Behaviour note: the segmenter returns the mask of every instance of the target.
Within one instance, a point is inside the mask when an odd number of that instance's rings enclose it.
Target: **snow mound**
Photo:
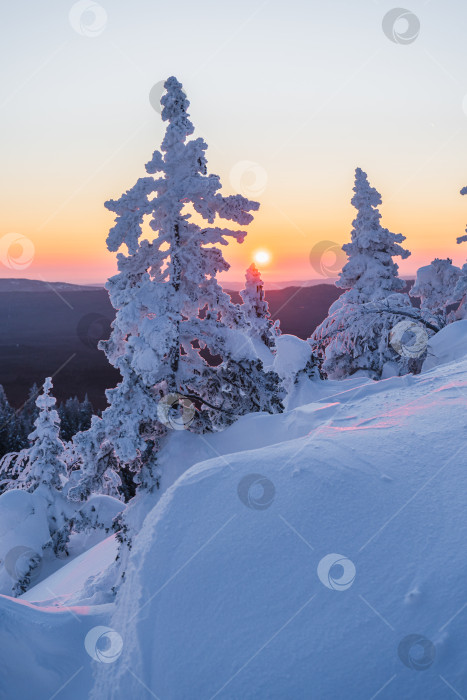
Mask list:
[[[28,571],[32,558],[37,565],[34,572],[34,577],[40,577],[43,566],[43,543],[49,539],[49,532],[47,512],[47,503],[37,494],[31,494],[25,491],[13,490],[3,494],[1,498],[0,521],[0,593],[9,595],[13,593],[14,586]]]
[[[467,471],[464,464],[467,367],[466,361],[417,377],[401,377],[365,384],[307,435],[278,444],[219,457],[194,466],[169,489],[148,516],[134,544],[130,567],[109,625],[123,638],[123,652],[116,664],[98,666],[92,700],[141,696],[143,686],[150,689],[147,696],[176,699],[193,698],[365,698],[443,699],[452,696],[448,684],[461,696],[467,694],[465,582],[467,571],[464,554],[467,535]],[[295,411],[295,421],[311,424],[310,413]]]
[[[0,596],[0,645],[1,651],[0,698],[7,700],[63,700],[83,700],[88,697],[93,681],[93,668],[97,663],[86,650],[85,642],[95,629],[107,625],[110,614],[110,606],[81,607],[77,608],[70,607],[61,609],[35,606],[17,599]]]
[[[423,364],[422,372],[425,372],[440,365],[464,358],[467,354],[467,319],[457,321],[446,326],[440,331],[429,339],[427,357]]]
[[[114,534],[89,549],[66,564],[22,595],[21,600],[36,603],[42,605],[61,605],[87,604],[96,601],[86,600],[86,594],[87,584],[105,571],[114,562],[118,552],[118,546]]]
[[[467,695],[467,670],[464,658],[467,611],[465,607],[467,472],[464,463],[467,360],[440,366],[421,376],[394,377],[378,382],[359,379],[314,383],[314,400],[280,415],[247,415],[226,431],[200,438],[185,432],[174,434],[168,457],[176,474],[180,455],[199,462],[168,486],[158,503],[150,510],[133,545],[129,569],[115,604],[102,606],[98,598],[85,600],[89,580],[101,576],[104,592],[105,573],[116,553],[113,536],[70,562],[18,599],[0,596],[1,697],[43,700],[58,696],[71,700],[124,700],[128,697],[256,699],[392,698],[443,700],[452,694]],[[28,494],[12,492],[1,502],[17,514],[17,534],[23,517],[31,517]],[[99,644],[103,637],[116,652],[110,663],[102,663]]]
[[[273,367],[274,371],[283,379],[294,379],[297,371],[304,368],[311,357],[312,352],[309,343],[293,335],[281,335],[276,340],[276,344],[277,350]]]

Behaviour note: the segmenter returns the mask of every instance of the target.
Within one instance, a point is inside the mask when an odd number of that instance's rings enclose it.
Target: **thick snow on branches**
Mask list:
[[[343,245],[343,250],[347,253],[348,259],[335,285],[347,291],[331,306],[327,317],[314,332],[310,339],[313,352],[321,359],[322,370],[327,377],[342,378],[360,371],[374,378],[417,369],[423,355],[415,357],[408,352],[402,357],[391,342],[391,333],[397,324],[406,318],[419,320],[407,294],[400,293],[406,284],[398,277],[398,266],[393,260],[394,255],[406,258],[411,254],[399,245],[405,238],[402,234],[394,234],[381,226],[378,205],[382,202],[380,193],[369,185],[366,173],[357,167],[352,203],[357,210],[357,216],[353,223],[351,242]]]
[[[55,397],[51,395],[52,383],[51,378],[46,378],[43,387],[43,393],[36,399],[36,405],[39,410],[39,414],[34,424],[35,429],[29,436],[32,445],[28,451],[27,467],[23,470],[19,478],[31,492],[38,488],[47,493],[53,502],[54,491],[61,490],[66,474],[66,466],[64,460],[64,445],[59,436],[60,426],[59,416],[55,407],[56,403]]]
[[[442,317],[444,323],[446,318],[446,310],[448,306],[460,301],[460,299],[455,290],[461,274],[461,270],[453,264],[451,259],[441,259],[435,258],[430,265],[419,268],[415,283],[409,293],[411,297],[419,298],[421,303],[421,309],[430,311]]]
[[[353,223],[350,243],[344,244],[343,249],[348,254],[348,261],[344,267],[336,284],[340,288],[348,290],[345,296],[345,303],[363,303],[386,298],[389,294],[401,291],[405,286],[398,276],[398,267],[392,257],[399,256],[405,259],[411,254],[400,245],[406,238],[401,234],[395,234],[380,225],[381,215],[377,207],[383,202],[378,191],[369,184],[366,173],[357,167],[355,175],[354,195],[350,203],[357,209],[357,216]]]
[[[278,322],[274,323],[271,319],[269,311],[269,305],[265,299],[263,283],[260,273],[253,262],[246,272],[246,279],[245,288],[240,293],[243,302],[241,309],[248,326],[249,331],[252,337],[260,339],[268,348],[274,348],[277,335],[280,334]]]
[[[46,379],[40,396],[34,386],[24,406],[15,412],[0,386],[0,491],[4,491],[0,511],[0,591],[17,597],[33,586],[42,565],[50,567],[47,576],[61,564],[57,560],[84,553],[91,540],[114,552],[100,573],[97,567],[83,584],[80,596],[99,603],[112,601],[120,589],[117,605],[133,601],[134,590],[121,582],[131,580],[132,550],[151,510],[161,509],[153,523],[159,539],[159,517],[170,510],[171,499],[194,478],[181,476],[193,466],[201,491],[213,457],[245,452],[238,470],[228,470],[229,479],[266,484],[255,463],[256,453],[271,446],[261,469],[282,450],[278,443],[305,438],[323,424],[323,416],[334,415],[340,428],[339,402],[353,400],[353,388],[379,394],[369,379],[393,378],[388,385],[398,387],[397,375],[420,372],[462,358],[464,352],[467,287],[467,264],[461,269],[441,258],[420,269],[409,295],[394,259],[408,257],[403,234],[394,234],[381,225],[381,196],[369,183],[366,173],[357,167],[352,202],[357,211],[349,242],[342,247],[348,257],[336,284],[343,292],[308,340],[280,334],[279,322],[272,321],[259,270],[252,264],[247,270],[240,303],[234,303],[217,279],[230,268],[223,252],[229,243],[242,243],[259,204],[240,195],[222,195],[220,177],[208,171],[205,140],[195,137],[187,97],[176,77],[166,80],[161,115],[167,127],[160,149],[153,152],[143,176],[119,198],[105,203],[116,218],[107,238],[108,249],[117,254],[118,272],[105,285],[116,313],[110,337],[99,345],[121,376],[120,384],[106,392],[108,406],[101,415],[93,415],[89,400],[69,399],[57,409],[50,378]],[[238,491],[241,500],[252,511],[256,496],[241,494],[236,483],[225,495],[230,509]],[[223,506],[212,522],[206,521],[211,542],[224,515]],[[184,523],[179,518],[174,531],[182,543]],[[169,580],[154,558],[154,571],[161,580]],[[348,391],[332,381],[351,378]],[[144,544],[141,560],[151,551],[152,541]],[[185,552],[190,562],[200,542]],[[287,476],[288,457],[279,471]],[[291,475],[301,479],[301,467]],[[423,390],[423,380],[412,384]],[[170,557],[178,554],[170,544]]]
[[[128,252],[118,252],[118,274],[109,280],[107,287],[116,315],[110,339],[100,344],[111,364],[118,368],[122,376],[121,384],[107,392],[109,406],[103,413],[102,426],[117,460],[137,473],[136,482],[151,489],[158,482],[157,457],[164,437],[177,421],[192,432],[214,431],[229,424],[238,416],[251,411],[282,411],[280,379],[270,371],[266,372],[248,334],[249,325],[216,280],[217,274],[230,269],[220,249],[231,241],[243,242],[245,230],[222,227],[218,222],[224,219],[246,227],[260,205],[240,195],[225,196],[220,193],[221,184],[218,176],[207,172],[206,143],[200,138],[189,140],[194,131],[188,112],[189,103],[180,83],[173,76],[165,82],[166,93],[162,98],[162,118],[168,125],[160,150],[155,151],[146,166],[148,177],[142,178],[119,199],[107,202],[106,207],[117,215],[107,240],[109,250],[118,251],[124,244]],[[89,437],[76,438],[84,450],[94,452],[94,462],[101,465],[71,492],[76,499],[89,492],[94,479],[109,473],[95,432],[99,429],[95,420]],[[154,236],[150,241],[144,237],[143,224],[147,219]]]

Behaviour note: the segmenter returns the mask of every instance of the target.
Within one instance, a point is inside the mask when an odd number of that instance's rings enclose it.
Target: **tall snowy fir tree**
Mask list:
[[[391,331],[401,321],[408,318],[421,323],[423,333],[426,323],[418,311],[412,307],[408,295],[402,292],[406,284],[398,277],[398,265],[393,261],[394,256],[406,258],[411,254],[400,245],[406,238],[401,234],[395,234],[381,226],[378,205],[382,203],[381,195],[369,184],[366,173],[357,167],[352,205],[357,209],[357,216],[353,223],[350,242],[342,247],[349,257],[335,285],[346,290],[330,308],[327,317],[312,334],[310,341],[314,353],[320,358],[324,374],[331,378],[343,378],[360,371],[375,379],[388,375],[420,370],[422,356],[401,356],[391,344]]]
[[[404,260],[411,254],[400,245],[406,238],[401,234],[395,234],[380,225],[381,215],[377,207],[383,203],[380,193],[368,183],[367,174],[357,167],[355,175],[354,195],[350,203],[357,209],[357,216],[352,223],[351,242],[344,244],[342,248],[348,256],[348,261],[344,266],[335,286],[345,290],[345,303],[363,303],[387,298],[390,294],[404,289],[405,284],[398,276],[398,266],[393,260],[393,256],[399,256]]]
[[[241,311],[246,322],[250,335],[254,338],[258,338],[268,347],[272,349],[275,347],[275,339],[280,333],[279,328],[279,324],[272,321],[270,316],[268,303],[265,299],[264,293],[263,282],[260,273],[253,262],[246,272],[246,279],[245,288],[240,293],[243,303],[241,306]]]
[[[160,482],[157,461],[163,438],[173,429],[185,428],[198,433],[220,429],[234,421],[237,416],[254,410],[274,412],[282,410],[280,379],[275,373],[265,371],[235,306],[216,280],[217,273],[230,269],[219,247],[231,241],[243,242],[246,231],[220,227],[215,219],[228,219],[244,227],[252,221],[251,212],[260,206],[240,195],[222,196],[219,176],[208,173],[205,152],[208,146],[201,138],[189,139],[194,130],[188,114],[189,103],[180,83],[173,76],[165,82],[166,93],[162,99],[162,119],[168,123],[160,151],[156,150],[146,167],[149,177],[142,178],[119,199],[107,202],[106,207],[117,215],[107,240],[108,250],[116,252],[125,244],[128,253],[118,252],[118,272],[106,285],[116,315],[110,339],[100,344],[110,363],[121,372],[122,382],[107,392],[109,406],[101,415],[106,437],[120,465],[134,470],[136,482],[149,491]],[[100,440],[94,434],[100,425],[94,420],[90,431],[76,437],[78,443],[99,446]],[[83,466],[83,479],[91,483],[96,475],[96,465],[89,459]],[[143,223],[148,219],[156,237],[148,242],[143,235]],[[74,492],[76,498],[80,488],[79,483]]]

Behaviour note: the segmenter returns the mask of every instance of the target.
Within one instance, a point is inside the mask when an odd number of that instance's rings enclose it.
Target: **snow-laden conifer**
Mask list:
[[[391,293],[403,291],[405,284],[398,276],[398,266],[392,258],[399,256],[404,260],[411,254],[400,245],[406,238],[401,234],[395,234],[380,225],[381,215],[377,207],[383,202],[380,193],[369,184],[366,173],[357,167],[355,175],[354,195],[350,203],[357,209],[357,215],[352,224],[351,241],[342,246],[349,259],[339,276],[336,286],[347,291],[345,295],[345,303],[362,303],[384,299]]]
[[[72,509],[64,494],[63,489],[67,479],[66,466],[64,459],[65,447],[60,438],[60,421],[56,406],[56,398],[51,394],[52,382],[50,377],[45,380],[41,394],[35,399],[38,412],[33,431],[28,436],[30,447],[4,457],[0,470],[8,477],[3,484],[7,490],[20,489],[28,492],[33,495],[34,508],[44,513],[48,526],[48,536],[42,541],[41,550],[34,553],[25,569],[24,575],[16,583],[13,590],[14,595],[24,592],[30,586],[32,570],[36,569],[46,551],[52,551],[55,556],[63,556],[67,554],[67,546],[71,531],[73,518]]]
[[[275,347],[275,341],[280,332],[279,329],[279,324],[272,321],[270,316],[268,303],[265,299],[263,282],[259,271],[253,262],[246,271],[246,276],[245,287],[240,293],[243,303],[240,308],[247,325],[250,335],[254,338],[258,338],[268,347],[272,349]]]
[[[42,393],[36,398],[36,406],[40,410],[34,424],[34,430],[29,436],[29,440],[32,444],[28,452],[28,464],[20,476],[20,480],[31,493],[38,488],[49,497],[52,503],[56,493],[62,489],[64,479],[66,479],[66,466],[63,458],[64,452],[64,445],[60,437],[60,420],[56,407],[56,398],[51,394],[52,386],[52,381],[50,377],[45,380]]]
[[[448,258],[444,259],[435,258],[430,265],[419,268],[415,283],[409,293],[411,297],[420,298],[421,311],[428,311],[438,316],[442,326],[446,323],[446,313],[447,307],[461,300],[455,292],[456,286],[461,275],[461,269],[452,264],[452,260]]]
[[[109,406],[103,413],[106,434],[120,462],[133,468],[140,483],[149,488],[157,483],[155,464],[161,439],[173,427],[172,418],[186,409],[191,401],[190,420],[182,426],[198,432],[222,428],[253,405],[244,398],[251,385],[272,380],[262,376],[262,367],[251,343],[235,343],[235,358],[231,348],[232,333],[242,330],[237,308],[218,283],[216,275],[229,269],[220,249],[231,241],[243,242],[245,230],[220,227],[218,220],[226,219],[242,226],[249,224],[259,204],[239,195],[224,196],[219,192],[221,185],[219,176],[208,173],[205,153],[207,145],[201,138],[189,139],[194,130],[188,114],[189,103],[180,83],[173,76],[165,82],[166,93],[162,99],[162,119],[168,123],[160,151],[156,150],[146,168],[149,176],[142,178],[119,199],[107,202],[106,207],[117,215],[107,240],[109,251],[119,251],[124,244],[128,252],[118,252],[118,274],[108,280],[107,287],[116,315],[110,339],[100,344],[110,362],[122,375],[121,384],[107,392]],[[261,391],[253,410],[278,410]],[[143,224],[149,216],[153,237],[143,233]],[[221,360],[216,366],[204,358],[215,356]]]
[[[395,374],[419,370],[424,357],[425,349],[419,354],[418,344],[411,355],[409,337],[406,353],[400,354],[400,343],[393,340],[393,332],[398,323],[406,319],[412,319],[415,325],[412,339],[421,334],[427,339],[427,328],[438,331],[438,326],[422,316],[418,310],[413,308],[407,293],[401,293],[405,284],[398,276],[398,267],[392,258],[396,256],[406,258],[411,254],[399,244],[406,238],[401,234],[394,234],[381,226],[378,205],[382,202],[380,194],[369,183],[366,174],[357,167],[352,203],[357,210],[357,216],[353,223],[351,242],[342,247],[349,257],[335,285],[346,290],[330,308],[327,317],[312,334],[310,341],[314,354],[321,359],[321,369],[328,378],[344,378],[359,371],[376,379],[388,373]]]

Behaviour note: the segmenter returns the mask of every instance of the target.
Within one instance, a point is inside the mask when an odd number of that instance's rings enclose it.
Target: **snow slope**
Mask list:
[[[83,643],[89,631],[96,626],[105,624],[110,614],[109,605],[58,609],[34,606],[29,603],[1,596],[0,611],[0,698],[7,700],[45,700],[73,698],[83,700],[88,697],[92,682],[90,658]]]
[[[467,319],[463,319],[447,325],[439,332],[429,339],[427,351],[427,357],[423,365],[423,371],[427,371],[439,365],[454,361],[454,360],[464,357],[467,352]]]
[[[467,475],[465,455],[467,387],[467,357],[443,364],[419,376],[396,377],[378,382],[361,379],[340,382],[302,383],[284,415],[249,415],[221,434],[198,439],[186,432],[174,433],[167,455],[164,494],[148,515],[132,549],[131,564],[115,605],[80,605],[70,610],[65,604],[69,587],[75,600],[85,599],[86,577],[97,572],[96,548],[73,561],[27,594],[29,602],[0,597],[0,638],[1,650],[0,697],[119,700],[129,697],[174,700],[181,698],[270,699],[401,698],[425,700],[467,696],[467,663],[464,652],[467,627],[467,566],[464,555],[467,538]],[[92,658],[83,646],[88,630],[108,624],[116,661],[104,664]],[[48,584],[57,594],[58,609],[31,603],[46,600]],[[112,539],[100,544],[104,569],[112,558]],[[426,657],[412,642],[415,634],[421,635]],[[193,466],[177,478],[186,466],[187,454]]]
[[[110,624],[125,640],[122,656],[110,669],[99,668],[93,698],[111,698],[116,687],[120,698],[141,694],[141,681],[159,698],[370,698],[380,691],[379,698],[455,698],[447,683],[463,696],[467,693],[467,663],[465,659],[465,636],[467,629],[465,544],[467,537],[467,471],[465,467],[465,411],[467,400],[467,360],[425,376],[397,378],[365,386],[358,395],[306,436],[198,464],[178,480],[147,518],[133,553],[133,564]],[[406,667],[397,654],[400,642],[412,633],[426,637],[429,660],[435,648],[435,661],[422,672]],[[250,473],[264,476],[269,506],[263,509],[247,508],[239,497],[237,488]],[[335,591],[321,582],[317,564],[333,552],[347,565],[329,570],[337,585],[350,581],[350,587]],[[307,424],[310,416],[296,410],[294,420]],[[252,487],[251,498],[261,500],[261,489]],[[418,647],[411,651],[416,664]]]

